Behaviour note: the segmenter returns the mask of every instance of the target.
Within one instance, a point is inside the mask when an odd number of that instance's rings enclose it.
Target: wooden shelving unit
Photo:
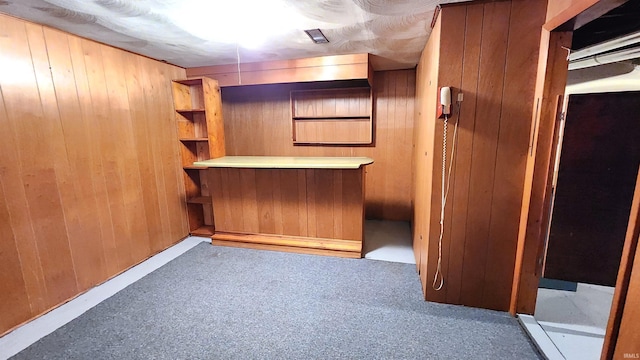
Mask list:
[[[373,143],[372,90],[368,87],[360,88],[337,88],[313,90],[295,90],[290,92],[291,104],[292,130],[292,137],[294,145],[317,144],[349,145],[368,144]]]
[[[173,80],[172,87],[174,104],[180,147],[186,196],[185,201],[187,209],[190,235],[212,236],[215,231],[213,217],[213,210],[206,167],[194,166],[192,162],[225,156],[224,133],[220,89],[216,80],[205,77],[200,77],[191,79]]]

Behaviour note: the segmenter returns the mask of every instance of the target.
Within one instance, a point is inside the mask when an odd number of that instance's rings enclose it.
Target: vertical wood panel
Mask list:
[[[163,181],[164,187],[160,187],[159,198],[166,200],[163,210],[168,218],[169,228],[169,235],[156,239],[158,248],[163,249],[173,244],[176,240],[186,236],[188,229],[184,220],[184,216],[177,216],[179,212],[184,214],[184,183],[182,177],[181,164],[175,159],[179,159],[179,149],[176,143],[177,135],[171,89],[167,83],[169,79],[184,78],[184,70],[146,58],[138,57],[140,61],[144,63],[143,68],[148,69],[148,73],[153,74],[153,91],[159,92],[161,101],[154,104],[159,110],[158,116],[149,120],[159,130],[156,134],[158,142],[156,152],[160,157],[156,159],[157,163],[162,164],[162,172],[157,175]]]
[[[390,80],[389,88],[394,87],[394,93],[392,97],[393,109],[387,113],[389,117],[388,129],[385,131],[388,135],[386,141],[388,143],[396,143],[408,141],[404,137],[408,134],[398,129],[407,129],[406,119],[410,118],[410,113],[414,110],[407,107],[408,99],[414,96],[414,92],[409,90],[416,87],[408,78],[415,77],[414,73],[408,72],[400,72],[392,76],[387,76]],[[399,181],[386,176],[386,182],[381,195],[383,199],[382,203],[387,205],[382,207],[382,218],[393,218],[394,214],[401,210],[398,201],[397,195],[408,191],[410,184],[406,179]],[[383,159],[411,159],[411,147],[405,146],[401,146],[397,148],[389,146],[385,148]],[[406,163],[398,161],[389,161],[386,171],[393,174],[402,174]]]
[[[0,62],[14,65],[0,67],[0,108],[0,127],[5,130],[6,135],[0,143],[0,183],[6,195],[3,202],[7,207],[11,222],[4,222],[0,223],[3,232],[8,233],[11,225],[13,237],[2,237],[3,247],[13,241],[21,261],[21,268],[18,272],[7,272],[8,278],[3,280],[1,284],[8,284],[6,290],[0,292],[4,296],[12,296],[21,290],[18,286],[14,289],[11,285],[15,280],[13,276],[21,271],[26,287],[26,297],[20,297],[21,303],[30,305],[31,312],[26,311],[23,307],[3,309],[2,314],[12,310],[16,319],[6,318],[0,329],[7,329],[29,316],[43,312],[48,306],[47,288],[41,263],[39,257],[37,241],[31,220],[26,193],[23,183],[23,177],[20,159],[20,151],[12,132],[12,122],[5,108],[5,101],[2,93],[8,90],[4,83],[16,81],[13,54],[9,51],[0,51]],[[0,48],[5,49],[12,46],[10,37],[6,36],[8,26],[17,26],[13,21],[0,21]],[[10,247],[3,254],[10,256],[2,262],[14,261]],[[2,302],[7,301],[7,305],[14,303],[3,298]],[[18,63],[18,65],[27,65],[27,61]]]
[[[343,200],[342,212],[343,230],[341,238],[354,240],[362,238],[363,220],[364,222],[363,214],[357,209],[361,209],[364,201],[363,197],[363,193],[357,192],[352,190],[363,188],[364,176],[364,168],[357,171],[351,170],[342,170],[342,202]]]
[[[634,318],[635,311],[626,312],[627,302],[636,309],[638,308],[637,299],[635,295],[640,289],[640,284],[638,280],[637,272],[639,268],[634,266],[634,261],[640,260],[640,248],[638,245],[640,238],[640,167],[636,177],[635,187],[620,265],[616,282],[615,290],[613,298],[602,351],[601,355],[601,359],[612,359],[615,352],[635,352],[628,348],[631,343],[639,344],[638,340],[633,341],[633,337],[639,333],[638,329],[633,329],[634,323],[637,328],[637,314]],[[619,339],[622,319],[626,317],[625,332],[625,336]],[[635,271],[635,282],[633,289],[630,285],[631,278]],[[620,348],[617,343],[620,339]]]
[[[169,79],[185,76],[185,70],[0,14],[0,60],[4,65],[0,71],[0,125],[4,139],[0,144],[0,224],[2,264],[0,287],[1,316],[0,334],[58,305],[184,237],[187,233],[185,210],[178,181],[179,165]]]
[[[334,219],[337,215],[334,211],[334,188],[336,185],[333,181],[333,171],[315,171],[316,184],[318,191],[316,195],[316,201],[317,211],[316,222],[317,236],[323,238],[341,238],[340,234],[334,234]]]
[[[241,199],[236,197],[232,199],[231,206],[232,215],[230,220],[233,229],[242,229],[245,215],[244,210]],[[241,186],[240,169],[229,169],[222,174],[227,174],[228,178],[222,178],[224,191],[230,191],[230,189]]]
[[[540,1],[512,0],[511,5],[511,20],[509,26],[509,37],[506,58],[500,126],[499,130],[491,211],[492,215],[489,234],[488,256],[485,273],[483,303],[485,307],[496,309],[505,309],[509,306],[515,262],[518,230],[520,213],[516,210],[521,209],[525,168],[528,149],[529,133],[533,104],[538,52],[540,33],[530,30],[540,26],[540,20],[545,16],[546,4]]]
[[[640,302],[637,297],[638,292],[640,292],[640,247],[636,245],[635,253],[631,273],[628,282],[627,294],[619,323],[620,327],[618,331],[615,346],[614,359],[621,359],[628,358],[629,354],[637,357],[637,354],[640,353],[640,324],[638,320],[640,317]]]
[[[103,167],[105,179],[107,202],[111,222],[115,236],[104,243],[108,276],[114,276],[125,263],[124,255],[127,250],[127,229],[122,193],[123,189],[119,168],[120,154],[117,150],[118,144],[113,140],[117,138],[117,129],[109,125],[112,119],[100,44],[88,41],[83,41],[83,46],[87,75],[94,113],[94,120],[99,130],[98,135],[99,152]],[[123,254],[123,259],[120,258],[119,254]]]
[[[485,265],[487,260],[489,230],[492,216],[502,216],[502,214],[494,214],[490,211],[493,197],[492,191],[495,173],[496,155],[502,101],[507,44],[507,38],[503,35],[508,33],[510,8],[510,2],[497,2],[484,4],[484,14],[478,84],[477,115],[472,152],[471,179],[469,194],[469,203],[474,205],[468,208],[467,219],[467,239],[465,249],[465,261],[462,278],[461,295],[462,303],[479,307],[483,305],[482,295],[484,288]]]
[[[259,233],[259,213],[256,200],[257,196],[256,192],[257,188],[256,177],[256,169],[250,169],[245,171],[239,171],[240,184],[241,188],[241,193],[244,194],[242,201],[243,229],[248,232],[255,233]]]
[[[341,237],[344,231],[344,227],[343,210],[344,212],[343,193],[342,189],[343,187],[343,172],[334,171],[332,175],[333,175],[333,179],[327,179],[331,181],[333,193],[326,195],[331,196],[331,200],[333,205],[333,234],[337,237]]]
[[[374,124],[376,135],[375,146],[348,147],[342,146],[294,146],[292,140],[291,105],[289,91],[296,88],[292,85],[268,85],[222,89],[227,155],[319,156],[367,156],[374,159],[375,163],[367,167],[368,179],[366,186],[366,209],[368,217],[396,220],[411,220],[411,161],[414,108],[415,78],[415,70],[399,70],[397,71],[375,72],[376,84],[374,88]],[[334,103],[329,106],[337,107],[340,103]],[[301,107],[312,106],[305,102]]]
[[[484,10],[483,4],[467,6],[466,22],[464,40],[464,62],[462,66],[462,83],[460,89],[464,95],[464,100],[460,105],[459,112],[457,116],[459,122],[458,137],[456,147],[454,174],[451,185],[450,195],[451,220],[448,227],[450,243],[449,248],[450,259],[447,269],[447,302],[460,303],[460,294],[466,237],[466,217],[469,204],[469,195],[471,160],[476,117],[476,109],[481,36]],[[453,217],[456,219],[454,227]]]
[[[306,193],[307,215],[307,219],[310,221],[307,221],[307,236],[312,237],[318,237],[317,230],[316,215],[317,197],[321,197],[323,195],[317,193],[317,187],[316,170],[312,169],[304,169],[306,180]]]
[[[63,164],[67,178],[63,181],[66,185],[60,188],[64,206],[65,217],[70,238],[70,242],[80,290],[85,290],[99,282],[107,276],[106,267],[102,246],[98,246],[87,240],[101,233],[100,222],[95,220],[98,216],[98,206],[94,195],[92,174],[87,171],[87,164],[91,161],[89,149],[91,145],[88,141],[87,131],[80,109],[71,59],[68,37],[63,33],[46,29],[44,32],[53,82],[51,86],[55,88],[55,94],[50,93],[44,97],[57,101],[57,108],[47,117],[54,119],[60,123],[61,127],[55,137],[66,147],[56,152],[57,161],[65,160]],[[80,199],[85,199],[85,205],[82,209],[76,206]],[[50,66],[44,62],[43,66]]]
[[[413,192],[414,202],[413,233],[414,254],[422,285],[423,292],[426,298],[428,280],[427,275],[429,235],[431,212],[430,200],[432,195],[432,185],[433,177],[432,172],[434,153],[435,121],[434,122],[437,95],[440,42],[442,23],[442,16],[439,16],[434,25],[429,39],[422,54],[417,70],[416,81],[415,128],[415,149],[413,157],[413,164],[414,188]]]
[[[432,75],[418,67],[416,103],[426,104],[424,109],[417,105],[416,122],[425,115],[426,125],[416,123],[416,150],[414,160],[416,183],[414,194],[415,208],[414,241],[425,296],[429,300],[502,310],[509,310],[516,254],[520,215],[525,181],[524,177],[534,95],[536,63],[546,5],[545,1],[512,0],[444,6],[431,36],[436,36],[435,42],[442,41],[439,53],[427,44],[420,65],[436,61],[437,86],[454,86],[454,103],[458,92],[465,94],[459,115],[459,131],[445,216],[442,255],[444,286],[439,292],[430,289],[438,257],[438,250],[442,164],[442,122],[436,119],[433,132],[428,128],[437,104],[420,88],[433,79]],[[436,153],[425,171],[419,159],[428,159],[428,152]],[[451,161],[452,125],[449,130],[447,160]],[[419,234],[428,231],[428,240],[421,240]],[[457,105],[450,125],[455,121]],[[427,182],[428,189],[419,184]]]
[[[519,237],[521,256],[521,263],[516,262],[516,272],[515,291],[512,297],[511,312],[534,314],[540,274],[540,265],[538,259],[542,252],[544,242],[541,238],[542,229],[547,229],[549,217],[547,212],[550,199],[551,182],[552,178],[549,174],[553,166],[554,138],[558,136],[557,111],[557,101],[540,101],[544,99],[558,99],[560,94],[563,94],[566,85],[567,67],[566,53],[563,47],[570,47],[572,32],[555,32],[551,33],[544,31],[541,40],[535,95],[536,99],[536,106],[539,110],[531,124],[532,132],[537,134],[537,139],[532,139],[530,156],[527,161],[525,173],[526,182],[521,213]],[[545,75],[545,68],[550,74]],[[547,82],[544,77],[548,76]],[[532,128],[537,125],[537,129]]]
[[[4,329],[9,328],[23,320],[25,314],[33,314],[29,301],[23,301],[29,297],[27,290],[26,283],[21,269],[20,258],[16,241],[16,237],[11,226],[0,226],[0,264],[0,281],[4,290],[0,294],[0,327]],[[2,177],[0,177],[0,224],[10,224],[11,220],[6,203],[6,199],[2,183]],[[4,123],[0,120],[0,125]]]
[[[124,67],[131,122],[131,129],[138,159],[138,165],[140,180],[141,202],[144,207],[144,218],[138,219],[137,230],[142,232],[142,236],[136,248],[139,252],[134,255],[134,261],[139,261],[145,258],[151,251],[153,239],[162,239],[162,228],[159,201],[156,195],[158,190],[156,178],[157,165],[153,161],[153,150],[152,143],[155,126],[150,126],[152,120],[146,111],[150,104],[156,104],[159,100],[159,96],[156,92],[146,91],[146,78],[141,74],[145,72],[139,61],[126,61]],[[138,104],[138,106],[131,106],[131,104]]]
[[[53,145],[50,139],[54,119],[45,119],[39,92],[31,51],[39,51],[38,45],[43,45],[42,33],[38,36],[34,33],[29,39],[26,28],[27,23],[11,19],[6,32],[11,42],[8,48],[3,50],[12,61],[19,59],[23,61],[23,65],[14,67],[12,72],[13,82],[6,78],[1,84],[6,111],[9,117],[10,127],[20,154],[20,165],[23,171],[23,184],[39,253],[39,259],[44,272],[44,278],[48,288],[52,290],[47,292],[47,304],[57,304],[77,293],[77,286],[57,181]]]
[[[114,241],[115,234],[109,207],[104,205],[108,203],[107,180],[102,162],[100,138],[100,129],[96,124],[95,112],[89,85],[88,71],[85,62],[85,53],[82,45],[86,40],[74,37],[68,37],[71,61],[73,66],[74,80],[80,108],[80,116],[87,129],[85,136],[89,146],[83,150],[89,157],[87,164],[78,163],[92,178],[94,198],[97,205],[97,221],[100,226],[100,236],[96,244],[101,246],[103,261],[108,272],[108,263],[107,250]]]
[[[444,119],[435,119],[432,111],[430,120],[435,122],[435,136],[434,143],[432,192],[431,201],[431,222],[429,234],[431,240],[428,247],[429,254],[427,270],[427,285],[426,300],[445,302],[449,285],[448,275],[450,246],[451,240],[449,230],[453,222],[452,215],[451,198],[455,196],[455,188],[450,188],[450,192],[445,210],[445,221],[443,225],[443,231],[441,265],[441,270],[436,280],[439,249],[440,225],[442,202],[443,135],[444,127]],[[465,27],[460,25],[465,23],[467,7],[455,7],[443,14],[442,26],[441,30],[440,57],[444,59],[460,59],[456,61],[444,61],[439,65],[438,82],[439,86],[449,86],[456,90],[460,88],[463,65],[463,58],[459,57],[465,43]],[[456,160],[452,157],[454,125],[459,119],[456,114],[452,115],[448,120],[445,179],[445,192],[446,190],[446,182],[454,182],[449,176],[455,179],[455,173],[447,174],[451,162]],[[437,286],[441,276],[446,276],[445,284],[441,290],[436,291],[433,285],[435,280]],[[457,108],[452,107],[456,113]]]
[[[282,170],[278,172],[281,186],[280,196],[280,200],[279,202],[282,210],[282,231],[293,235],[302,236],[306,236],[306,231],[303,235],[299,220],[299,214],[300,210],[298,206],[298,196],[299,192],[298,185],[298,170]]]
[[[157,205],[156,210],[152,210],[148,215],[156,211],[159,213],[160,229],[162,236],[149,238],[149,245],[152,252],[161,251],[166,234],[173,234],[171,221],[172,217],[169,211],[170,207],[167,198],[166,191],[171,173],[162,157],[162,152],[168,141],[175,143],[175,137],[170,140],[163,134],[168,130],[164,129],[168,124],[162,124],[163,112],[157,105],[167,96],[156,89],[162,88],[162,77],[157,74],[158,64],[141,57],[134,59],[138,68],[147,70],[139,72],[141,88],[145,98],[144,102],[139,102],[135,109],[144,106],[143,110],[147,117],[146,125],[147,137],[150,141],[149,148],[149,162],[153,167],[153,173],[149,183],[142,186],[151,186],[150,193]]]
[[[261,169],[257,169],[255,173],[256,198],[258,210],[258,232],[271,234],[275,232],[274,209],[274,198],[273,190],[275,185],[273,179],[275,170]]]

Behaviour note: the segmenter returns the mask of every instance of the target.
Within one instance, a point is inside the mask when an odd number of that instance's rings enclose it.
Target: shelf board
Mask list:
[[[314,117],[294,116],[293,119],[296,120],[331,120],[335,121],[350,120],[368,120],[372,117],[368,115],[364,115],[362,116],[336,116],[318,117]]]
[[[194,230],[191,230],[190,233],[191,235],[208,237],[212,236],[215,232],[214,226],[204,225]]]
[[[368,140],[362,141],[338,141],[334,142],[326,141],[298,141],[294,140],[293,143],[295,146],[302,145],[311,145],[315,146],[320,145],[343,145],[347,146],[354,145],[371,145],[372,141]]]
[[[187,79],[173,80],[174,82],[179,83],[185,85],[198,85],[202,84],[202,79],[200,78],[195,78],[191,79]]]
[[[211,196],[196,196],[198,197],[194,197],[187,199],[187,203],[192,204],[211,204],[212,202]]]
[[[201,108],[197,109],[176,109],[176,112],[183,113],[204,113],[205,111],[205,109],[200,109]]]
[[[183,166],[183,169],[186,170],[205,170],[209,168],[205,166],[185,165],[187,166]]]
[[[197,138],[193,137],[195,138],[180,138],[179,140],[182,142],[207,142],[208,140],[208,138]]]

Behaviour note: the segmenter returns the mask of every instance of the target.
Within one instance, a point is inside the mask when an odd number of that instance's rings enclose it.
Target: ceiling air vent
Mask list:
[[[324,35],[320,29],[311,29],[309,30],[304,30],[304,31],[311,39],[315,44],[329,43],[329,41]]]

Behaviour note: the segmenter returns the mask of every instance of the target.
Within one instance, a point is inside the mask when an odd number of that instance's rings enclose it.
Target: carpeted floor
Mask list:
[[[540,359],[539,355],[515,319],[505,313],[424,302],[414,265],[361,259],[347,259],[211,246],[203,243],[110,298],[18,354],[15,359],[345,359]]]

